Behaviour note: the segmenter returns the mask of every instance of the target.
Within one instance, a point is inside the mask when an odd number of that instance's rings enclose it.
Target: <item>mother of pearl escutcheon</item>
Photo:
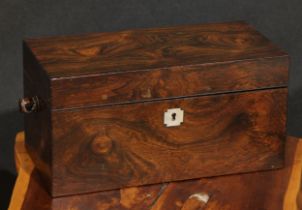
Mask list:
[[[182,124],[184,120],[184,111],[180,108],[171,108],[173,109],[168,109],[164,114],[164,124],[168,127],[178,126]]]

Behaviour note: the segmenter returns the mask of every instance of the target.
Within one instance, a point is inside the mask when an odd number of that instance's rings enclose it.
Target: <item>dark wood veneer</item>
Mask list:
[[[249,25],[243,22],[222,23],[149,29],[130,30],[119,32],[100,33],[27,39],[24,42],[24,97],[38,96],[43,106],[40,111],[25,116],[25,132],[27,148],[48,190],[54,197],[120,188],[125,187],[220,175],[278,168],[282,166],[284,149],[287,101],[287,88],[289,56]],[[165,127],[163,120],[164,112],[169,108],[180,108],[184,110],[185,116],[183,124],[178,127]]]
[[[214,63],[239,60],[254,59],[268,57],[282,56],[286,54],[252,27],[244,22],[232,22],[228,23],[206,24],[201,25],[181,26],[151,29],[131,30],[116,32],[99,33],[80,35],[30,39],[26,39],[26,43],[42,65],[47,73],[53,78],[83,76],[94,74],[103,74],[117,72],[124,72],[143,71],[147,69],[155,69],[176,66],[193,65],[205,63]]]
[[[48,76],[51,82],[51,96],[45,96],[45,100],[55,109],[90,106],[136,101],[141,101],[192,95],[239,90],[247,90],[277,86],[287,85],[287,79],[288,55],[282,51],[249,25],[243,22],[233,22],[235,23],[211,24],[153,29],[132,30],[117,32],[32,39],[27,39],[24,43],[25,53],[34,54],[36,61]],[[50,101],[50,97],[56,99]]]
[[[53,80],[52,96],[57,100],[52,101],[52,108],[57,109],[71,107],[75,108],[91,106],[117,104],[119,103],[149,101],[163,99],[167,99],[200,95],[205,95],[250,90],[255,90],[263,88],[283,87],[287,86],[288,74],[287,70],[288,64],[288,56],[282,56],[282,57],[253,60],[239,61],[224,63],[202,65],[173,67],[170,69],[160,69],[148,71],[97,76],[75,78],[67,82],[66,79]]]
[[[217,175],[277,168],[282,166],[285,135],[286,103],[287,89],[277,89],[254,92],[187,98],[183,99],[125,105],[120,105],[98,108],[63,111],[56,111],[52,113],[53,136],[53,184],[52,193],[57,196],[66,194],[91,192],[100,189],[106,190],[129,186],[133,186]],[[163,123],[163,113],[169,108],[181,107],[185,112],[184,123],[178,127],[165,127]]]
[[[23,145],[24,141],[22,133],[18,133],[16,141],[15,150],[17,166],[19,172],[12,198],[9,210],[69,210],[73,209],[82,210],[143,210],[147,209],[152,210],[199,210],[203,209],[210,210],[281,210],[301,210],[301,170],[302,166],[301,162],[302,146],[301,140],[293,137],[288,137],[286,141],[286,150],[285,167],[281,169],[262,172],[248,173],[233,175],[198,179],[128,188],[110,191],[97,192],[79,195],[67,196],[55,198],[51,198],[42,186],[43,184],[26,150]],[[204,196],[208,196],[207,202]]]

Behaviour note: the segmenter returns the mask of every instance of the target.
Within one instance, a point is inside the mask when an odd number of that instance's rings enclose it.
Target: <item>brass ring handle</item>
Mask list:
[[[29,113],[38,112],[40,110],[41,106],[39,98],[36,96],[30,98],[26,97],[24,98],[19,101],[20,112],[28,114]]]

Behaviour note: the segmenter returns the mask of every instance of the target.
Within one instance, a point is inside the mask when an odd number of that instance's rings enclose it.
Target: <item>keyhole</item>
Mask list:
[[[173,121],[176,120],[176,113],[173,113],[172,115],[172,119]]]

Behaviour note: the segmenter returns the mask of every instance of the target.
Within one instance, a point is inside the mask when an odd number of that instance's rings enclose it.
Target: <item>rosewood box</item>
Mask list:
[[[128,30],[119,32],[99,33],[26,39],[24,43],[24,98],[20,103],[22,111],[26,113],[25,124],[26,146],[39,171],[47,189],[53,197],[115,189],[125,187],[212,176],[272,169],[282,167],[286,132],[287,88],[289,56],[250,26],[243,22],[209,24],[149,29]]]

